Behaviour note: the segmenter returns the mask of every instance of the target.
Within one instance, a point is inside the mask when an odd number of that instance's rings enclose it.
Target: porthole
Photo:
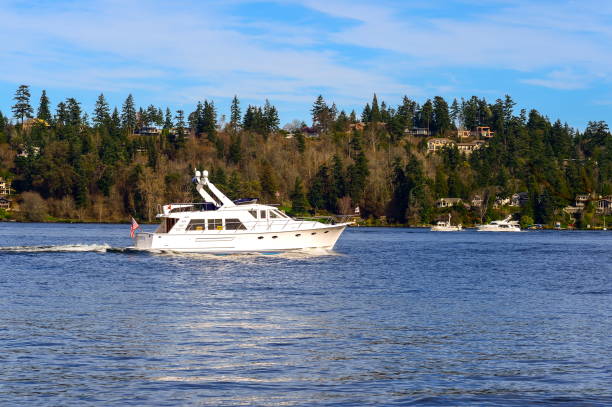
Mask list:
[[[272,236],[272,239],[274,239],[278,238],[278,236]]]
[[[260,239],[260,240],[264,238],[263,236],[259,236],[258,239]]]
[[[329,231],[325,231],[324,233],[329,233]]]
[[[316,233],[317,232],[312,232],[311,235],[315,235]]]
[[[301,236],[301,234],[297,234],[294,236],[299,237]]]

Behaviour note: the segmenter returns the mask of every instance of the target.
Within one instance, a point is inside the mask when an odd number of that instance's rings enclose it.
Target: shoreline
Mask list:
[[[124,224],[128,225],[132,222],[128,220],[122,221],[106,221],[84,220],[63,219],[57,220],[48,220],[39,222],[22,220],[8,219],[1,219],[0,223],[14,223],[29,224],[33,223],[50,224],[72,224],[117,225]],[[367,228],[399,228],[422,229],[430,229],[433,225],[402,225],[392,224],[382,225],[360,224],[348,226],[352,228],[362,227]],[[590,228],[563,228],[559,229],[552,227],[544,227],[540,229],[532,229],[526,228],[521,231],[588,231],[604,232],[610,229],[604,231],[602,227]],[[147,222],[143,221],[138,224],[145,225],[157,225],[157,222]],[[464,226],[463,229],[477,229],[476,225],[472,226]]]

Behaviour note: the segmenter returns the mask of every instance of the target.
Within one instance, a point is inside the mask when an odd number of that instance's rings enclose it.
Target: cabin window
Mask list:
[[[248,211],[254,219],[257,219],[257,210],[250,210]]]
[[[275,213],[281,218],[289,218],[286,214],[279,210],[275,211]]]
[[[271,219],[275,219],[280,218],[279,214],[275,211],[271,211],[269,212],[269,216]]]
[[[204,231],[206,228],[206,220],[204,219],[191,219],[186,229],[188,231]]]
[[[223,230],[223,219],[208,219],[208,230]]]
[[[266,211],[264,210],[260,210],[260,219],[266,219]]]
[[[246,230],[246,228],[239,219],[226,219],[225,222],[225,229],[228,230]]]

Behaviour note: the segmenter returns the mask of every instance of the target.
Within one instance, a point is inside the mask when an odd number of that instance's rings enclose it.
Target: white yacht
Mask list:
[[[500,232],[520,232],[521,230],[519,224],[519,222],[515,221],[511,221],[512,214],[503,220],[492,221],[491,223],[477,226],[477,231]]]
[[[436,225],[435,225],[429,230],[434,231],[448,232],[455,231],[461,231],[462,229],[462,225],[460,224],[456,225],[452,225],[451,222],[451,214],[449,214],[448,221],[438,221]]]
[[[201,203],[175,203],[164,205],[157,216],[162,221],[154,233],[135,233],[135,248],[142,249],[164,250],[182,252],[224,253],[239,252],[270,252],[316,248],[325,249],[332,249],[343,231],[350,222],[327,224],[314,220],[301,220],[292,218],[273,206],[258,204],[256,199],[231,200],[209,181],[207,171],[196,171],[193,180],[197,190],[205,201]]]

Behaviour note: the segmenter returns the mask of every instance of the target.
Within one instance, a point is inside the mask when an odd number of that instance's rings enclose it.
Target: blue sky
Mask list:
[[[0,2],[0,111],[9,116],[15,89],[21,83],[30,84],[35,105],[44,87],[54,104],[67,97],[76,97],[89,112],[101,91],[113,105],[120,105],[130,92],[140,106],[154,105],[192,111],[197,100],[214,100],[221,113],[227,113],[232,95],[237,94],[243,104],[263,104],[266,97],[279,108],[282,122],[309,118],[309,110],[318,93],[347,111],[355,108],[358,113],[375,92],[390,105],[398,104],[404,94],[420,102],[439,94],[449,100],[476,95],[491,101],[508,93],[518,102],[517,108],[535,108],[554,120],[559,118],[580,129],[590,120],[612,120],[612,2],[604,0],[569,1],[477,0],[380,0],[376,2],[356,0],[297,0],[123,1],[115,0],[71,1],[34,1],[4,0]]]

